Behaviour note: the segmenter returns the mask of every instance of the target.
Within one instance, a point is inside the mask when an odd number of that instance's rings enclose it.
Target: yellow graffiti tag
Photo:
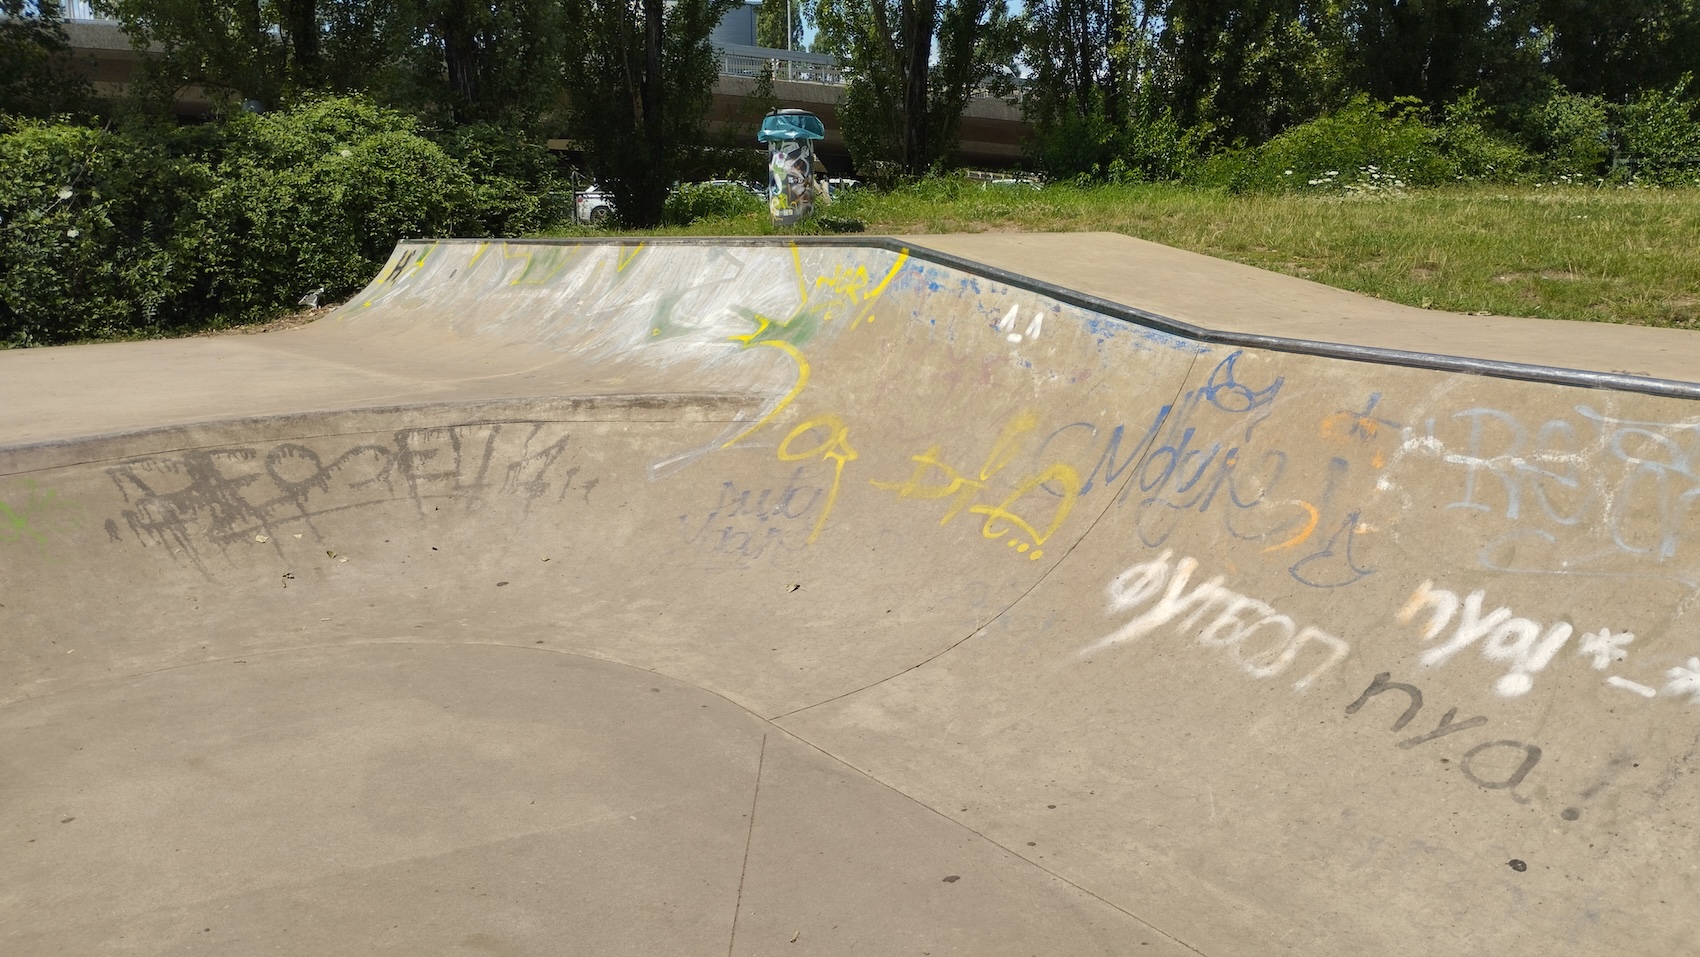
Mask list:
[[[421,250],[410,249],[403,253],[399,261],[393,266],[385,265],[387,271],[380,285],[391,286],[407,275],[423,267],[432,247]],[[388,290],[362,302],[360,308],[368,308],[388,296]]]
[[[852,328],[864,321],[873,322],[872,311],[875,302],[898,273],[904,266],[909,256],[909,252],[906,248],[901,250],[899,255],[890,269],[875,288],[863,295],[861,300],[862,306],[852,324]]]
[[[503,243],[503,255],[505,259],[524,259],[525,264],[519,275],[512,280],[509,285],[545,285],[569,266],[579,252],[579,248],[551,246],[539,248],[534,246],[525,247],[520,251],[510,251],[509,244]]]
[[[895,482],[870,480],[870,484],[880,489],[896,492],[899,499],[941,499],[955,495],[958,499],[940,520],[939,525],[946,525],[985,487],[985,483],[964,477],[961,473],[939,459],[940,446],[934,445],[925,452],[911,457],[917,467],[906,480]],[[924,481],[934,468],[943,473],[947,481],[929,485]]]
[[[848,442],[848,428],[838,416],[826,414],[804,422],[791,431],[778,448],[778,459],[788,462],[801,461],[817,457],[834,462],[834,477],[821,513],[807,541],[810,545],[818,539],[836,503],[845,466],[860,456]],[[824,426],[828,437],[816,445],[801,451],[793,450],[792,445],[798,439]]]
[[[1024,533],[1029,542],[1015,535],[1006,539],[1007,545],[1035,560],[1043,555],[1042,547],[1070,512],[1083,484],[1075,467],[1059,462],[1022,481],[1011,494],[996,506],[970,505],[1013,460],[1023,447],[1025,438],[1036,429],[1040,419],[1033,410],[1023,410],[1006,421],[974,478],[941,460],[938,444],[909,459],[916,464],[908,477],[899,481],[869,481],[875,487],[896,493],[898,499],[952,500],[939,525],[947,525],[964,510],[986,516],[981,529],[983,537],[994,540],[1006,537],[1012,529]],[[1056,511],[1043,531],[1014,507],[1022,497],[1039,488],[1060,499]]]
[[[793,262],[800,299],[799,308],[808,302],[809,294],[805,281],[804,269],[801,262],[799,248],[793,243],[789,246]]]
[[[1057,463],[1022,483],[1005,500],[995,507],[975,506],[969,511],[987,516],[982,528],[982,535],[989,540],[1003,537],[1010,529],[1002,526],[1013,526],[1033,540],[1031,545],[1016,538],[1009,538],[1006,544],[1025,554],[1032,548],[1029,559],[1036,560],[1043,555],[1041,546],[1052,536],[1070,512],[1083,484],[1076,469],[1064,463]],[[1032,523],[1010,509],[1015,503],[1030,492],[1053,482],[1060,483],[1063,493],[1049,524],[1043,533],[1038,532]]]
[[[1029,410],[1025,410],[1007,421],[981,469],[979,475],[982,480],[988,480],[1004,468],[1018,451],[1022,437],[1031,432],[1037,427],[1038,419],[1036,412]]]
[[[906,480],[895,482],[871,480],[870,484],[882,489],[896,492],[899,499],[942,499],[955,496],[956,500],[940,521],[940,525],[948,525],[997,473],[1007,466],[1019,449],[1022,437],[1036,428],[1038,420],[1036,413],[1027,409],[1007,421],[979,471],[977,480],[969,478],[939,458],[940,446],[934,445],[922,454],[910,457],[917,466]],[[929,483],[925,481],[933,469],[943,474],[946,480],[941,483]]]
[[[797,375],[794,385],[775,407],[750,426],[723,443],[722,448],[728,448],[762,428],[789,406],[806,387],[810,378],[810,366],[804,354],[793,344],[783,339],[762,337],[775,325],[768,317],[756,313],[758,328],[747,335],[729,337],[730,341],[741,343],[746,348],[765,346],[779,349],[793,358],[797,365]]]

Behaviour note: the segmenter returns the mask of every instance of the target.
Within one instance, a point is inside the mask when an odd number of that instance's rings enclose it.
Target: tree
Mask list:
[[[213,96],[276,106],[290,88],[315,87],[324,74],[320,53],[323,39],[315,0],[280,0],[272,4],[257,0],[94,0],[95,10],[117,18],[136,50],[153,50],[143,58],[147,90],[166,103],[188,86],[200,86]]]
[[[1149,103],[1153,5],[1139,0],[1032,0],[1028,7],[1023,57],[1032,73],[1023,108],[1035,131],[1029,147],[1041,167],[1053,175],[1071,175],[1107,166],[1121,153],[1126,130],[1147,119],[1141,107]]]
[[[811,15],[818,28],[816,48],[833,53],[846,63],[852,75],[838,112],[854,160],[864,170],[880,162],[895,163],[905,174],[919,175],[954,151],[962,108],[978,90],[1006,91],[1013,85],[1013,59],[1020,37],[1001,0],[817,0]]]
[[[668,187],[687,164],[690,150],[700,142],[717,72],[717,59],[707,39],[715,26],[738,0],[565,0],[567,21],[580,27],[568,33],[564,76],[571,133],[584,149],[590,172],[613,194],[621,218],[634,226],[653,226],[661,221]]]
[[[56,0],[0,0],[0,114],[42,117],[78,110],[86,103],[89,87],[86,75],[77,69],[71,59],[69,42],[62,26],[62,5]]]
[[[1492,102],[1500,102],[1527,84],[1528,76],[1539,69],[1531,43],[1536,31],[1527,14],[1528,4],[1490,0],[1428,0],[1419,4],[1402,0],[1353,0],[1344,12],[1349,40],[1350,78],[1355,88],[1383,101],[1412,96],[1430,104],[1444,104],[1473,89],[1486,89]]]
[[[398,58],[406,73],[409,105],[429,116],[438,116],[454,124],[491,122],[531,128],[556,103],[560,92],[561,50],[566,41],[566,7],[558,0],[506,0],[500,4],[467,0],[398,0],[396,37]]]
[[[1156,12],[1163,25],[1157,39],[1159,80],[1165,97],[1183,125],[1211,127],[1219,143],[1247,139],[1260,143],[1290,125],[1313,118],[1342,98],[1340,17],[1332,0],[1164,0]]]
[[[761,0],[756,16],[756,41],[758,46],[776,49],[801,49],[804,29],[804,0]]]
[[[1642,90],[1671,88],[1687,73],[1700,74],[1700,1],[1686,0],[1532,0],[1543,29],[1549,73],[1572,92],[1626,101]]]

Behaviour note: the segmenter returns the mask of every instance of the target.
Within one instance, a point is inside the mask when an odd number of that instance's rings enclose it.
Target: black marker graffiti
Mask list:
[[[1511,790],[1521,783],[1540,761],[1542,750],[1537,746],[1517,741],[1504,739],[1478,744],[1468,750],[1460,761],[1460,769],[1469,780],[1487,790]],[[1373,698],[1390,691],[1398,691],[1407,695],[1407,707],[1392,725],[1392,731],[1400,732],[1414,720],[1423,707],[1423,693],[1414,684],[1392,681],[1389,671],[1376,674],[1361,695],[1344,709],[1347,715],[1355,715]],[[1489,720],[1482,715],[1455,721],[1459,708],[1452,707],[1444,713],[1433,731],[1399,741],[1397,747],[1402,750],[1409,750],[1450,735],[1486,725]],[[1500,748],[1521,749],[1525,754],[1518,767],[1502,781],[1489,780],[1476,772],[1473,762],[1486,752]],[[1522,804],[1528,800],[1513,793],[1513,797]]]
[[[326,514],[409,499],[423,517],[427,503],[453,499],[471,507],[493,495],[520,496],[526,508],[548,496],[563,501],[581,466],[561,467],[570,439],[562,423],[506,422],[399,430],[386,441],[361,443],[332,454],[300,442],[284,442],[265,450],[243,447],[190,451],[123,462],[106,470],[127,506],[106,528],[115,541],[122,522],[144,546],[166,546],[201,568],[200,548],[208,544],[219,547],[258,533],[270,535],[277,526],[297,522],[313,528],[313,519]],[[595,479],[578,486],[588,492]]]

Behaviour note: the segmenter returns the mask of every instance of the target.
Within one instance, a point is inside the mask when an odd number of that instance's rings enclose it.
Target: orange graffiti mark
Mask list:
[[[1371,440],[1376,437],[1381,426],[1380,421],[1374,418],[1350,412],[1337,412],[1323,419],[1320,426],[1320,434],[1325,438],[1340,443],[1344,443],[1353,440]]]
[[[826,414],[797,425],[780,445],[777,452],[779,460],[789,462],[801,461],[817,457],[834,462],[834,477],[821,513],[807,541],[810,545],[818,539],[834,507],[839,493],[845,466],[860,456],[848,442],[848,428],[838,416]],[[793,442],[819,428],[826,428],[828,438],[805,450],[799,451],[792,449]]]
[[[1315,530],[1319,522],[1320,514],[1316,506],[1302,500],[1293,500],[1291,503],[1299,506],[1307,512],[1307,519],[1302,529],[1292,537],[1282,542],[1266,547],[1262,551],[1266,553],[1295,547],[1308,539]]]

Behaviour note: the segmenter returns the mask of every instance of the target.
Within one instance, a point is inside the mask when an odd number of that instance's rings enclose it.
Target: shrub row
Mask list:
[[[1041,169],[1076,170],[1083,155],[1115,154],[1108,167],[1093,166],[1082,179],[1115,182],[1178,179],[1197,185],[1240,191],[1336,190],[1355,191],[1440,185],[1463,181],[1515,183],[1548,180],[1583,180],[1661,186],[1700,184],[1700,105],[1687,78],[1669,91],[1646,91],[1630,102],[1613,104],[1596,97],[1557,92],[1514,118],[1495,116],[1471,93],[1436,111],[1411,98],[1379,103],[1361,94],[1331,113],[1293,127],[1260,144],[1207,151],[1207,130],[1183,130],[1167,115],[1123,129],[1099,129],[1087,118],[1066,119],[1059,134],[1028,145]]]
[[[370,279],[398,239],[426,235],[513,235],[561,224],[571,213],[571,193],[546,150],[493,127],[472,127],[433,137],[410,117],[355,99],[324,99],[269,115],[237,114],[219,123],[195,127],[136,127],[119,130],[17,120],[0,123],[0,312],[0,346],[51,344],[95,338],[125,338],[264,320],[294,307],[303,295],[320,288],[327,299],[349,294]]]

